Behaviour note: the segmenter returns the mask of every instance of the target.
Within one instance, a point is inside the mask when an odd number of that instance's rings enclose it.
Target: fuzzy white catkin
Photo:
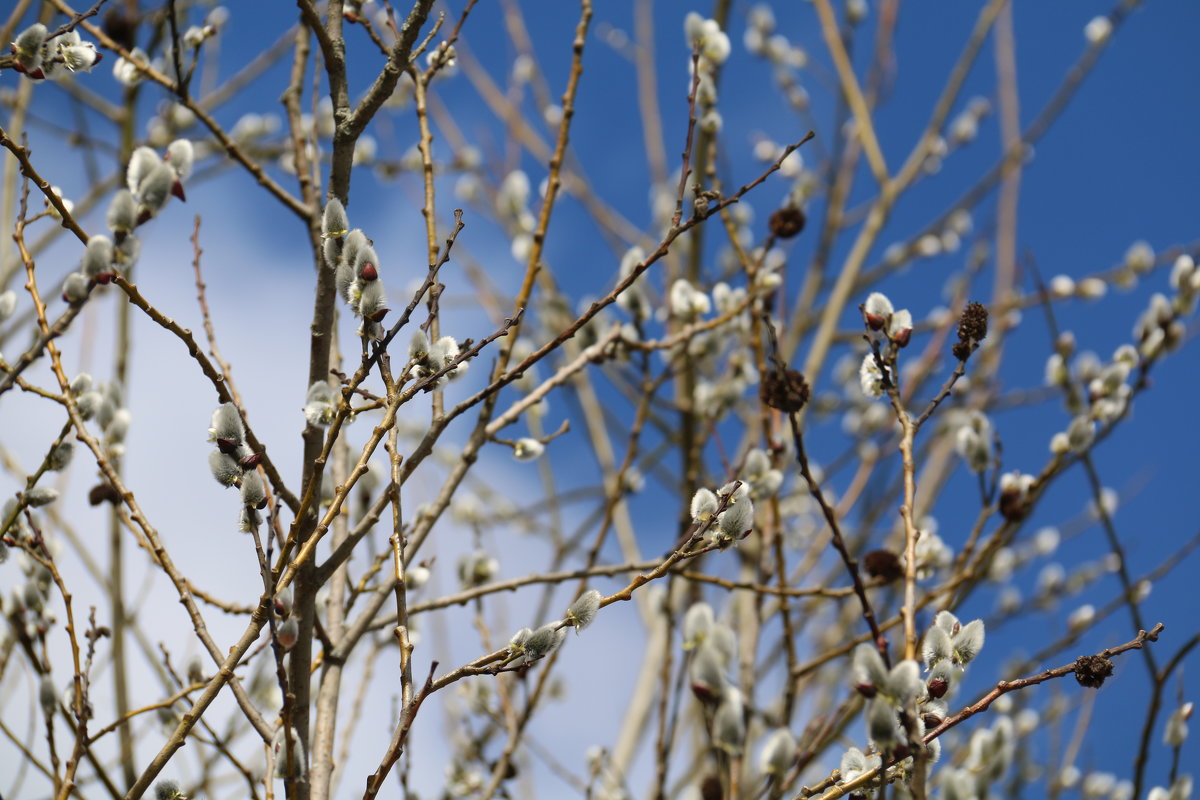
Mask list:
[[[713,740],[715,745],[731,755],[738,755],[742,754],[746,732],[744,705],[740,691],[732,687],[726,689],[713,720]]]
[[[714,625],[714,615],[712,607],[702,601],[692,604],[685,613],[683,627],[683,645],[685,650],[695,648],[708,636]]]
[[[797,744],[795,738],[787,728],[779,728],[769,736],[764,744],[759,757],[759,770],[766,774],[778,776],[786,772],[795,761]]]
[[[719,504],[717,497],[711,490],[702,487],[696,491],[691,501],[690,513],[694,523],[701,524],[708,521],[717,509]]]
[[[209,431],[211,441],[222,439],[230,439],[240,443],[245,437],[244,427],[237,409],[231,402],[220,405],[213,413]]]
[[[191,172],[194,160],[194,147],[190,140],[184,139],[178,139],[171,142],[167,149],[165,161],[173,170],[177,179],[182,180],[187,178]]]
[[[241,476],[241,470],[237,462],[233,457],[214,449],[209,456],[210,469],[215,479],[224,486],[233,486]]]
[[[242,477],[241,494],[242,502],[248,506],[259,507],[265,500],[265,485],[256,468],[246,472]]]
[[[568,621],[578,630],[586,628],[593,622],[598,612],[602,594],[597,590],[593,589],[583,594],[568,608],[566,616]]]
[[[48,487],[34,487],[23,493],[23,497],[26,504],[30,507],[39,507],[47,505],[57,500],[59,496],[58,490]]]
[[[1185,702],[1171,713],[1164,728],[1163,741],[1166,746],[1174,748],[1181,747],[1186,740],[1189,731],[1187,723],[1193,712],[1194,705],[1190,702]]]
[[[523,437],[515,442],[513,446],[513,454],[515,459],[519,461],[532,461],[537,459],[544,453],[545,447],[540,441],[529,437]]]
[[[323,215],[322,235],[326,237],[333,238],[346,236],[349,228],[348,216],[342,203],[336,198],[331,198],[326,204]]]
[[[754,510],[752,501],[747,497],[730,504],[720,516],[718,520],[719,527],[724,534],[733,537],[740,537],[752,528],[754,523],[753,518]]]

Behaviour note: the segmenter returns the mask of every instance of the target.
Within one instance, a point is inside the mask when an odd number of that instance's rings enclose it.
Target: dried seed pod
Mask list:
[[[772,235],[781,239],[793,238],[804,230],[807,220],[806,216],[803,211],[796,207],[788,206],[774,212],[769,219],[768,227]]]

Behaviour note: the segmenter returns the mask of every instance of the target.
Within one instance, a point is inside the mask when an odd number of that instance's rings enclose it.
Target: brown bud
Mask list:
[[[944,679],[936,678],[929,681],[927,685],[927,689],[929,696],[935,699],[939,699],[945,695],[948,689],[948,682]]]
[[[1018,521],[1026,516],[1030,509],[1030,503],[1026,493],[1014,490],[1000,492],[998,504],[1000,513],[1006,519],[1012,521]]]
[[[877,578],[887,583],[897,580],[903,576],[903,569],[898,555],[888,550],[880,549],[867,552],[863,558],[863,564],[868,575],[873,578]]]
[[[864,311],[864,319],[868,327],[874,331],[881,331],[886,325],[888,320],[884,316],[868,313]]]
[[[389,312],[391,310],[387,308],[382,308],[371,314],[368,318],[370,321],[378,323],[382,321]]]
[[[1113,674],[1113,664],[1111,660],[1098,655],[1082,656],[1077,659],[1074,666],[1074,674],[1077,681],[1081,686],[1092,688],[1100,688],[1106,679]]]
[[[107,501],[115,505],[120,502],[121,497],[118,491],[109,483],[105,481],[93,487],[89,490],[88,497],[90,506],[97,506]]]
[[[709,774],[702,780],[700,788],[700,793],[702,800],[721,800],[724,796],[720,778],[715,775]]]
[[[952,354],[957,360],[962,361],[967,360],[973,351],[971,345],[967,342],[957,342],[951,347]]]
[[[868,683],[855,684],[855,688],[859,693],[859,694],[868,699],[874,698],[878,694],[878,689],[874,684]]]
[[[903,328],[891,335],[891,340],[896,343],[900,347],[904,347],[909,343],[912,333],[912,328]]]
[[[970,302],[964,309],[961,315],[957,332],[959,340],[965,342],[979,342],[986,338],[988,330],[988,310],[984,305],[978,302]]]
[[[173,184],[171,190],[171,195],[177,198],[182,202],[186,202],[186,195],[182,184],[180,180],[176,179]]]
[[[227,455],[232,455],[237,451],[239,444],[238,439],[228,438],[216,438],[216,444],[220,452]]]
[[[772,408],[788,413],[794,413],[800,411],[809,399],[810,389],[804,377],[799,371],[791,369],[783,371],[777,368],[767,372],[760,386],[760,396],[764,404]]]
[[[136,45],[137,22],[135,16],[117,8],[110,8],[104,16],[103,25],[104,32],[111,38],[127,50],[132,50]]]
[[[775,211],[769,219],[768,226],[771,233],[777,238],[786,239],[794,237],[804,230],[806,223],[806,215],[799,208],[788,206]]]
[[[109,271],[104,271],[96,274],[93,279],[97,285],[106,285],[110,284],[116,273]]]
[[[239,464],[243,470],[249,470],[258,466],[261,462],[263,457],[261,453],[252,453],[240,459]]]
[[[365,262],[359,273],[360,278],[365,281],[373,281],[378,279],[378,275],[377,268],[371,262]]]
[[[922,715],[922,721],[927,731],[928,730],[935,728],[942,723],[943,719],[935,713],[927,713]]]

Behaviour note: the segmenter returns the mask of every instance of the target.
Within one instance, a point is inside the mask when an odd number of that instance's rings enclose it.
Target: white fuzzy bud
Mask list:
[[[317,381],[310,386],[306,396],[306,404],[303,410],[307,421],[312,425],[324,427],[332,423],[336,416],[337,400],[334,389],[325,381]]]
[[[55,489],[48,487],[34,487],[23,493],[22,497],[26,505],[30,507],[41,507],[52,503],[58,499],[59,494]]]
[[[349,231],[348,217],[344,207],[340,200],[335,197],[329,200],[324,208],[322,230],[322,236],[326,238],[340,238],[346,236]]]
[[[767,739],[760,753],[758,762],[760,771],[768,775],[781,776],[795,763],[797,744],[795,738],[787,728],[780,728],[773,732]]]
[[[882,397],[884,393],[884,378],[874,354],[869,352],[864,357],[859,370],[860,387],[866,397],[874,399]]]
[[[165,161],[173,170],[177,179],[181,181],[185,179],[190,175],[194,162],[194,147],[188,139],[178,139],[171,142],[167,149]]]
[[[566,613],[566,620],[575,627],[577,631],[588,627],[594,620],[598,612],[601,599],[600,591],[592,589],[580,596],[568,609]]]
[[[952,637],[952,643],[956,659],[959,664],[965,665],[970,663],[978,654],[982,648],[985,638],[985,628],[982,620],[976,619],[960,628]]]
[[[256,469],[251,469],[242,476],[241,493],[241,498],[244,505],[259,508],[266,502],[265,485],[261,477]]]
[[[137,202],[129,189],[121,189],[114,196],[108,208],[106,215],[106,226],[119,238],[133,230],[137,224]]]
[[[524,437],[517,440],[513,446],[513,455],[516,460],[521,461],[532,461],[537,459],[544,453],[545,447],[542,442],[530,437]]]
[[[108,237],[101,235],[94,235],[89,237],[81,265],[82,272],[89,278],[94,279],[99,275],[110,271],[115,257],[112,241]]]
[[[741,538],[753,528],[754,520],[753,521],[754,510],[752,502],[747,496],[735,502],[731,502],[718,518],[718,525],[723,533],[734,538]]]
[[[176,181],[175,171],[164,162],[156,160],[154,167],[144,176],[136,188],[135,193],[139,201],[139,215],[153,217],[164,207],[171,193]]]
[[[1182,746],[1188,737],[1188,727],[1187,722],[1192,715],[1194,706],[1192,702],[1185,702],[1172,712],[1168,719],[1164,730],[1163,741],[1166,746],[1173,748],[1178,748]]]
[[[1084,32],[1085,37],[1088,42],[1093,45],[1097,45],[1105,43],[1111,35],[1112,29],[1112,24],[1108,17],[1102,16],[1096,16],[1085,25]]]
[[[713,719],[713,744],[731,755],[740,755],[743,750],[746,733],[744,705],[740,691],[734,688],[727,688]]]
[[[46,674],[40,679],[38,697],[43,713],[47,716],[53,716],[58,709],[58,691],[53,682],[50,675]]]
[[[700,488],[695,492],[690,505],[690,513],[693,520],[696,524],[702,524],[708,521],[716,511],[719,504],[717,496],[710,490],[706,488]]]
[[[236,443],[242,442],[245,437],[245,430],[236,406],[231,403],[226,403],[217,407],[212,416],[209,432],[209,441],[215,442],[219,440],[232,440]]]
[[[241,470],[237,460],[230,455],[214,450],[209,455],[209,461],[210,469],[215,479],[224,486],[233,486],[241,477]]]
[[[712,608],[706,603],[698,602],[691,605],[685,614],[683,626],[683,648],[687,651],[696,647],[707,638],[714,626],[714,614]]]

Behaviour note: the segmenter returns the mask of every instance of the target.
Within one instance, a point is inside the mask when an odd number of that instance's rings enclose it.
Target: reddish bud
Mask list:
[[[912,328],[902,328],[891,336],[892,340],[900,347],[904,347],[909,343],[912,333]]]
[[[943,697],[946,693],[948,689],[948,683],[945,679],[937,678],[930,681],[927,685],[927,689],[929,696],[935,699]]]
[[[387,308],[382,308],[372,314],[368,318],[370,321],[380,323],[389,312],[391,310]]]
[[[217,438],[216,444],[221,453],[228,455],[233,455],[238,448],[239,443],[237,439],[229,438]]]
[[[878,691],[877,687],[873,684],[869,683],[862,683],[855,685],[855,689],[864,697],[868,699],[874,698]]]
[[[176,179],[173,184],[171,190],[171,195],[186,203],[186,197],[184,189],[180,180]]]
[[[262,453],[252,453],[240,459],[239,464],[243,470],[249,470],[258,466],[262,460]]]
[[[864,312],[864,317],[869,328],[874,331],[882,330],[886,324],[886,319],[884,316],[872,314]]]
[[[378,274],[376,266],[369,262],[365,262],[359,273],[360,278],[365,281],[373,281],[378,279]]]

